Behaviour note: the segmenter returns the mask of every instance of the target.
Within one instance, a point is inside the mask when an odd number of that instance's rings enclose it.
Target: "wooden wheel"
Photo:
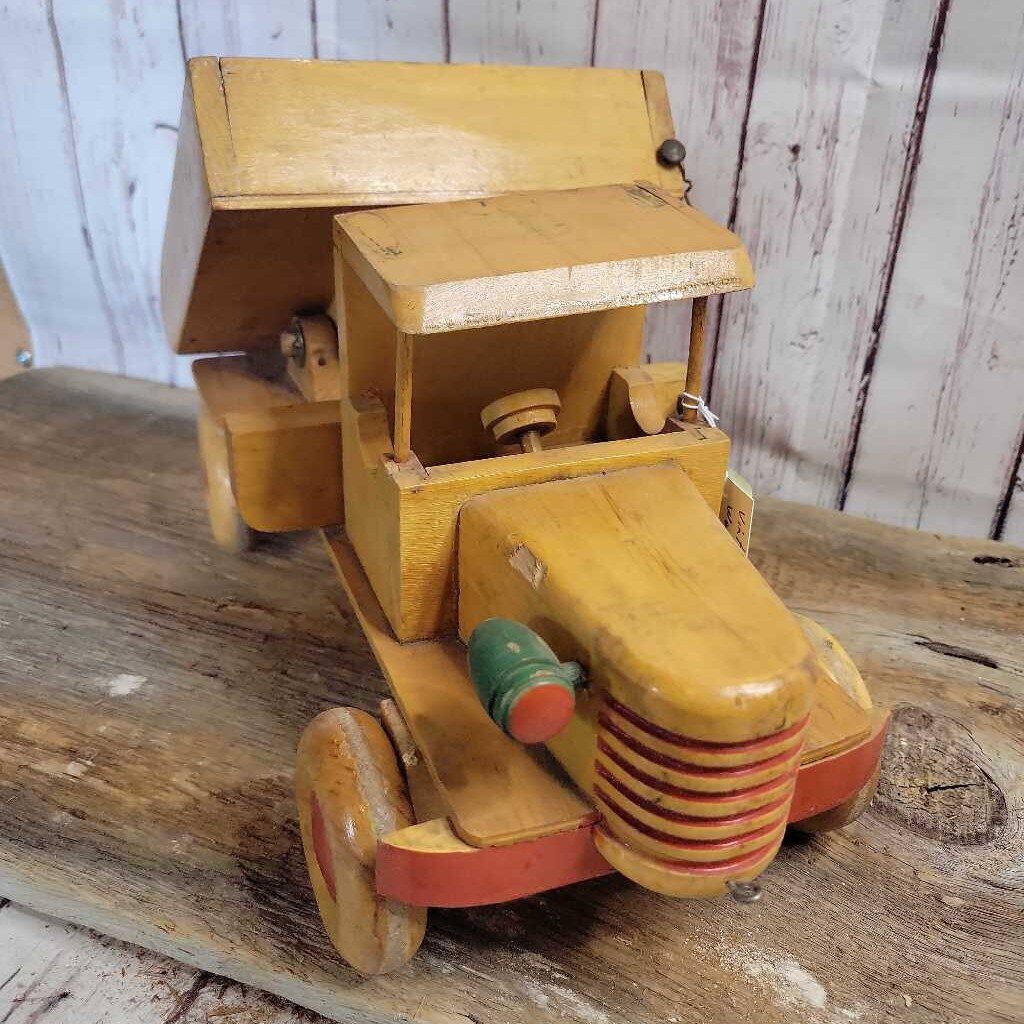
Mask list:
[[[802,833],[811,834],[823,833],[841,828],[856,820],[869,806],[875,794],[879,780],[880,762],[868,782],[850,798],[837,806],[801,821],[791,823],[790,827]]]
[[[227,439],[224,429],[204,407],[200,412],[198,427],[200,455],[206,489],[208,516],[212,534],[217,544],[225,550],[237,554],[251,549],[253,542],[253,531],[244,521],[239,511],[232,487]]]
[[[415,955],[425,932],[427,910],[380,897],[375,890],[376,841],[383,835],[415,823],[401,771],[389,739],[377,720],[364,712],[349,708],[335,708],[318,715],[303,732],[297,753],[296,792],[305,858],[321,917],[335,948],[350,965],[364,975],[382,974],[402,966]]]

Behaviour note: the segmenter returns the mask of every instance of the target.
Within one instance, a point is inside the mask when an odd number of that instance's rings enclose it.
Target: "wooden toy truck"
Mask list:
[[[810,831],[839,827],[860,813],[873,793],[886,721],[836,640],[783,606],[719,520],[730,440],[699,414],[705,297],[752,286],[753,274],[741,241],[690,206],[662,78],[652,72],[198,58],[190,62],[165,250],[163,300],[169,334],[178,353],[233,352],[193,364],[201,401],[200,441],[214,537],[228,549],[246,548],[253,532],[322,528],[334,564],[393,694],[378,720],[354,708],[328,709],[311,723],[299,743],[295,790],[312,889],[328,932],[344,959],[366,975],[396,968],[416,953],[430,908],[503,902],[615,870],[667,896],[711,897],[756,877],[773,861],[788,823]],[[642,365],[645,305],[675,298],[694,301],[688,363]]]

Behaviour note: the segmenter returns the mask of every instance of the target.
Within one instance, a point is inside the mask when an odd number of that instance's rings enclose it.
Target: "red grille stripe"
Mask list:
[[[645,860],[651,861],[668,871],[708,876],[736,874],[758,863],[771,851],[778,847],[780,841],[772,841],[757,849],[723,861],[702,862],[665,860],[653,857],[646,853],[641,854]],[[605,826],[596,826],[595,830],[600,832],[610,840],[624,845]]]
[[[734,743],[703,741],[669,731],[643,718],[606,693],[605,700],[608,706],[637,728],[662,741],[686,748],[711,753],[741,753],[748,752],[755,754],[759,750],[798,735],[809,721],[809,715],[797,723],[779,732],[752,740]]]
[[[667,795],[696,802],[719,803],[724,804],[732,800],[741,800],[768,792],[787,781],[791,787],[800,766],[795,766],[791,771],[755,786],[727,791],[719,793],[702,791],[696,791],[670,785],[644,772],[625,760],[599,738],[597,746],[600,753],[618,766],[623,771],[638,781],[654,789]]]
[[[779,815],[776,820],[758,829],[732,837],[713,840],[699,840],[683,839],[650,827],[637,819],[613,800],[598,784],[594,786],[594,795],[603,802],[619,817],[638,832],[662,843],[684,851],[726,851],[755,839],[771,835],[786,819],[785,811]]]
[[[654,764],[691,775],[741,779],[746,776],[783,764],[798,754],[802,741],[802,736],[797,738],[791,746],[772,756],[756,762],[736,766],[716,767],[701,765],[680,761],[646,746],[625,732],[609,719],[605,714],[599,716],[600,725],[626,747]]]
[[[736,814],[717,817],[704,817],[684,814],[667,809],[652,801],[638,795],[627,786],[608,772],[600,763],[595,763],[595,772],[627,800],[648,812],[664,819],[682,824],[711,828],[741,824],[746,821],[754,820],[773,811],[782,809],[789,803],[790,795],[788,791],[780,798],[747,811]]]

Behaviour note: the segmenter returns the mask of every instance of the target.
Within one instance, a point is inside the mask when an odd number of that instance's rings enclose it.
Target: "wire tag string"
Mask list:
[[[716,429],[720,418],[710,410],[702,395],[694,395],[684,390],[679,400],[679,410],[695,410],[708,426]]]

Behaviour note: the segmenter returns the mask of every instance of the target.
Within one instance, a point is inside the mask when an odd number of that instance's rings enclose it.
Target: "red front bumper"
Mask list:
[[[501,847],[464,847],[459,850],[412,850],[380,842],[377,853],[376,886],[380,895],[417,906],[464,907],[506,902],[609,873],[613,870],[597,851],[592,840],[593,824],[583,828]],[[798,822],[838,806],[857,793],[870,780],[880,760],[888,722],[888,715],[880,718],[873,732],[856,746],[800,768],[788,818],[789,823]]]

